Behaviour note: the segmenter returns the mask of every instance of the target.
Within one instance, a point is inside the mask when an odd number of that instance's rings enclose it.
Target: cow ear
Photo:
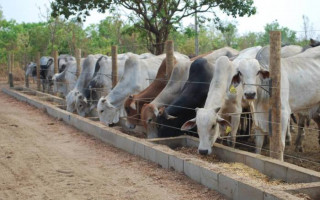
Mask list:
[[[241,78],[240,77],[241,73],[238,71],[233,77],[231,83],[230,88],[231,86],[236,87],[240,84]]]
[[[190,130],[196,126],[196,118],[194,118],[184,123],[181,128],[181,131],[186,131]]]
[[[259,70],[257,75],[260,75],[262,79],[266,79],[269,78],[269,71],[262,69],[260,70]]]
[[[132,101],[130,105],[130,108],[134,109],[132,110],[137,110],[136,107],[135,101]]]
[[[231,124],[229,122],[218,116],[217,120],[217,124],[218,122],[223,131],[225,131],[229,125],[230,128],[231,126]]]
[[[53,63],[53,59],[49,59],[47,63],[47,66],[49,66]]]

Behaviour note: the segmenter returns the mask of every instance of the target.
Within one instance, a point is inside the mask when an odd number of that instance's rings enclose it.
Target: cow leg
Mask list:
[[[291,146],[292,141],[290,129],[290,124],[291,120],[290,119],[288,125],[289,125],[286,132],[286,145]]]
[[[281,149],[283,153],[282,154],[280,160],[284,161],[284,156],[283,156],[285,148],[286,136],[289,124],[290,117],[290,113],[292,113],[287,111],[290,109],[282,108],[281,113],[282,113],[281,120],[281,126],[282,124],[281,131],[281,137],[282,149]]]
[[[239,128],[240,120],[241,115],[233,115],[231,118],[231,124],[232,128],[231,135],[231,145],[234,149],[236,141],[236,136],[238,128]]]
[[[264,140],[264,136],[261,134],[263,134],[260,130],[256,129],[255,132],[256,136],[255,137],[256,153],[259,154],[261,154],[261,151],[263,146]]]
[[[253,123],[253,118],[251,117],[254,117],[250,114],[248,114],[247,121],[246,134],[249,135],[250,135],[250,137],[248,141],[254,143],[255,139],[255,137],[254,133],[252,129],[252,125],[254,122]]]
[[[296,152],[302,152],[304,151],[303,146],[303,144],[302,144],[305,137],[305,132],[304,128],[305,124],[305,117],[299,114],[298,117],[299,115],[298,126],[298,132],[297,137],[295,143],[296,148],[295,149]]]
[[[246,120],[245,115],[241,115],[240,122],[239,133],[240,135],[244,135],[245,133],[245,124]]]

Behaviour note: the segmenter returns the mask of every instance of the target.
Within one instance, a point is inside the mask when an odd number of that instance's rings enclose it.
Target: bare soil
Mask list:
[[[165,170],[154,164],[105,144],[68,125],[49,116],[42,111],[12,98],[0,92],[0,193],[0,199],[109,199],[124,199],[128,200],[159,199],[185,200],[190,199],[204,200],[211,199],[225,199],[218,193],[192,181],[184,175],[170,170]]]
[[[285,151],[285,161],[291,163],[320,172],[320,146],[318,142],[318,133],[316,124],[312,121],[311,122],[310,127],[306,127],[305,130],[306,136],[305,134],[304,145],[304,152],[296,152],[295,149],[295,141],[297,136],[298,128],[295,128],[295,130],[292,134],[292,143],[289,147],[287,144]]]

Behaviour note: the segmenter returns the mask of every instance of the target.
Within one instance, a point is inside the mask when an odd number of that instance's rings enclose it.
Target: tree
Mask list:
[[[218,27],[218,30],[220,30],[222,34],[227,46],[231,47],[235,47],[235,41],[237,32],[237,28],[235,23],[225,22],[221,23],[220,24]]]
[[[281,27],[277,20],[271,23],[266,25],[264,29],[265,29],[265,32],[259,37],[258,42],[261,46],[270,44],[269,43],[269,32],[272,31],[281,31],[281,40],[282,44],[295,44],[296,42],[296,32],[289,29],[290,28],[285,27]]]
[[[2,8],[1,4],[0,6],[0,20],[3,20],[4,18]]]
[[[305,15],[302,16],[303,20],[303,27],[302,25],[303,31],[303,36],[302,36],[303,38],[301,42],[299,42],[303,45],[308,45],[309,43],[309,39],[313,38],[314,36],[314,34],[312,34],[313,25],[314,24],[310,23],[309,18]]]
[[[86,0],[77,1],[71,0],[56,0],[51,3],[52,15],[55,17],[62,14],[67,18],[75,14],[79,20],[82,19],[89,15],[89,11],[95,8],[100,12],[104,13],[108,8],[112,13],[118,5],[131,11],[130,18],[137,30],[146,35],[146,41],[149,49],[152,53],[157,54],[163,53],[164,47],[164,43],[168,38],[170,32],[182,19],[193,15],[195,12],[200,13],[212,12],[214,15],[214,20],[218,21],[219,19],[214,10],[217,7],[225,13],[234,17],[247,15],[249,16],[256,13],[256,9],[253,5],[253,0],[202,0],[198,1],[190,0],[143,0],[145,1],[137,0],[94,0],[96,1]]]
[[[259,33],[250,32],[246,34],[239,37],[238,36],[237,43],[238,49],[243,49],[259,45],[257,43],[259,36],[260,38]]]

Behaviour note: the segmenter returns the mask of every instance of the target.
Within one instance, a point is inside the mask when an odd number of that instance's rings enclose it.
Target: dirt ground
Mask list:
[[[12,98],[0,92],[0,193],[0,199],[98,199],[124,199],[128,200],[159,199],[185,200],[190,199],[204,200],[211,199],[224,199],[223,196],[194,182],[182,174],[169,170],[163,169],[154,164],[107,145],[49,116],[42,111]]]
[[[288,162],[307,168],[320,172],[320,146],[318,142],[318,133],[316,124],[312,121],[310,125],[310,126],[305,128],[305,137],[303,147],[304,145],[304,152],[296,152],[295,149],[295,141],[297,136],[298,128],[295,128],[294,132],[290,134],[292,134],[292,143],[290,146],[286,146],[285,153],[285,161]]]

